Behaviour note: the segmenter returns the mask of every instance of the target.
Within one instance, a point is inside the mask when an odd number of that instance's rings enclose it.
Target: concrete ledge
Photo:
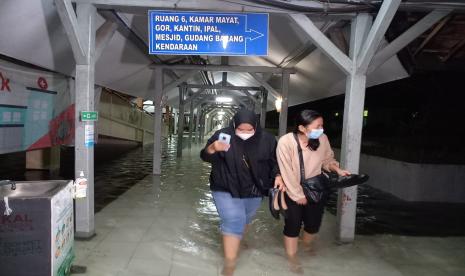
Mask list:
[[[434,202],[465,203],[465,165],[459,165],[416,164],[374,156],[362,154],[360,160],[360,172],[366,173],[370,175],[369,185],[373,187],[389,193],[401,199],[409,201]],[[335,155],[340,157],[340,149],[334,149]]]

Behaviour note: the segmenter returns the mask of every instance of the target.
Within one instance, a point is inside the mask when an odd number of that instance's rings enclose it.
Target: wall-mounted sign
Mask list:
[[[251,55],[260,56],[266,56],[268,53],[268,14],[258,13],[208,13],[186,12],[152,11],[149,14],[149,53],[154,54],[177,55],[238,55],[247,56]]]
[[[98,119],[98,112],[96,111],[81,111],[81,121],[97,121]]]

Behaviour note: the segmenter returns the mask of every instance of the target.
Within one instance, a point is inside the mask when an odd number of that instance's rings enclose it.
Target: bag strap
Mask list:
[[[305,179],[305,172],[303,156],[302,149],[300,145],[300,143],[297,134],[293,133],[293,135],[297,143],[298,154],[299,156],[300,171],[301,177],[300,181],[301,185],[304,181]]]
[[[252,168],[252,165],[248,156],[244,151],[241,159],[245,164],[254,184],[252,188],[253,195],[258,188],[260,194],[263,194],[263,191],[262,191],[260,186],[257,185],[258,181],[259,181],[254,172]]]

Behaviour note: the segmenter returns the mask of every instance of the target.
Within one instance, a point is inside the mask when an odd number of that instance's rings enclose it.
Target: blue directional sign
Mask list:
[[[241,55],[246,56],[251,55],[260,56],[264,56],[268,54],[268,14],[256,13],[210,13],[157,11],[151,10],[149,13],[149,54],[178,55]]]

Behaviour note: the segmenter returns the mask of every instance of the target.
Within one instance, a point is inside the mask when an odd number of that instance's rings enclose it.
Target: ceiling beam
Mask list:
[[[457,52],[461,50],[465,45],[465,38],[464,38],[455,45],[444,58],[440,59],[444,62],[446,62],[455,55],[457,54]]]
[[[207,89],[226,90],[231,90],[236,91],[245,90],[249,90],[258,91],[262,89],[260,87],[242,86],[231,86],[215,85],[195,84],[187,84],[186,87],[192,89]]]
[[[108,44],[111,40],[118,27],[118,25],[114,22],[110,20],[106,20],[106,22],[101,26],[99,28],[96,32],[96,42],[95,40],[96,45],[95,56],[95,60],[98,60],[101,55]]]
[[[280,96],[281,94],[273,88],[270,84],[255,73],[249,72],[250,75],[258,82],[276,99],[280,98]]]
[[[366,73],[369,65],[376,52],[378,47],[386,32],[399,7],[401,0],[384,0],[372,26],[365,41],[359,54],[358,54],[356,66],[358,72]]]
[[[288,69],[276,67],[260,66],[250,66],[228,65],[191,65],[187,64],[177,65],[155,64],[150,67],[153,69],[160,67],[164,69],[175,70],[190,70],[205,71],[228,72],[238,72],[247,73],[251,72],[258,73],[264,73],[268,72],[270,73],[281,74],[284,70],[288,70],[289,74],[294,74],[296,70],[292,69]]]
[[[431,12],[425,16],[420,20],[386,46],[381,50],[377,52],[370,65],[368,71],[369,73],[374,71],[386,62],[392,57],[397,54],[400,50],[404,48],[419,36],[430,28],[440,20],[449,14],[452,10],[436,10]]]
[[[163,90],[163,94],[164,94],[175,88],[181,84],[181,83],[185,82],[192,77],[198,73],[199,72],[194,70],[189,72],[181,76],[165,86]]]
[[[414,56],[415,56],[424,49],[425,46],[439,33],[446,24],[452,17],[452,15],[450,15],[446,17],[437,25],[435,27],[432,31],[423,41],[420,45],[415,51],[413,55]]]
[[[82,43],[81,33],[79,32],[79,28],[76,14],[70,0],[55,0],[55,5],[60,18],[66,33],[70,41],[71,46],[76,62],[80,64],[85,62],[86,52],[85,54],[84,46]]]
[[[352,70],[352,63],[351,59],[336,46],[310,19],[307,15],[303,14],[289,14],[290,18],[292,18],[295,22],[309,37],[313,43],[315,45],[337,66],[346,74],[350,74]]]

